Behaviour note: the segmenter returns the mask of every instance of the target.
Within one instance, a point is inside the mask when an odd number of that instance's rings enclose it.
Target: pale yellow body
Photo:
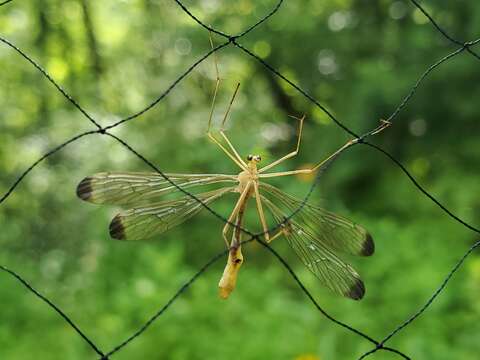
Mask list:
[[[257,168],[256,164],[260,161],[260,157],[258,155],[254,156],[259,160],[252,160],[247,163],[248,167],[247,169],[240,172],[237,177],[239,183],[237,189],[236,187],[236,192],[243,193],[249,183],[255,183],[257,187],[259,184],[259,180]],[[254,192],[252,187],[248,195],[246,196],[248,197]]]

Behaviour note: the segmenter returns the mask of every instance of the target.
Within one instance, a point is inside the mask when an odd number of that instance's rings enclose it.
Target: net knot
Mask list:
[[[102,134],[106,134],[106,129],[104,128],[100,128],[98,131],[98,133]]]
[[[233,36],[228,36],[229,43],[236,43],[236,39],[238,38],[238,35],[231,35]]]

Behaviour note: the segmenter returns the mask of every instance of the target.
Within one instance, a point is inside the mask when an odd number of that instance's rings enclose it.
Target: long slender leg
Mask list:
[[[357,143],[359,139],[355,139],[348,142],[335,152],[327,158],[311,168],[280,172],[275,173],[259,174],[259,178],[264,178],[284,176],[300,174],[309,174],[315,171],[322,166],[333,159],[335,157],[347,148]]]
[[[303,118],[299,118],[293,117],[300,121],[299,122],[298,137],[297,142],[296,149],[281,158],[262,168],[258,170],[258,173],[261,173],[275,166],[288,159],[297,155],[298,153],[301,141],[303,127],[303,123],[305,118],[305,115],[301,117]]]
[[[225,153],[226,154],[243,170],[247,170],[247,166],[242,162],[239,162],[237,158],[228,151],[213,135],[209,132],[207,134],[210,139],[222,149]]]
[[[257,208],[260,219],[264,233],[264,236],[267,242],[270,242],[270,236],[269,234],[263,209],[260,195],[258,187],[258,184],[254,182],[253,184],[254,188],[256,204],[257,204]]]
[[[275,234],[271,237],[270,238],[267,242],[268,243],[272,242],[272,241],[281,236],[284,235],[288,234],[287,230],[284,228],[279,228],[281,229],[277,230],[276,234]]]
[[[279,229],[275,235],[274,235],[268,240],[266,241],[269,243],[271,242],[280,236],[285,234],[285,230],[283,229]]]
[[[246,168],[248,166],[247,165],[236,150],[235,148],[226,135],[225,132],[224,126],[226,121],[232,105],[238,91],[240,84],[241,83],[237,83],[234,93],[231,99],[228,107],[223,119],[221,126],[220,133],[221,135],[237,158]]]
[[[230,153],[213,135],[210,130],[211,128],[213,115],[218,91],[220,83],[220,80],[216,55],[214,52],[214,62],[216,77],[215,85],[214,90],[209,117],[208,124],[207,133],[208,137],[222,149],[240,168],[244,169],[243,164],[236,159],[235,156]],[[209,37],[210,45],[212,49],[214,48],[212,38],[209,31]]]
[[[214,110],[217,94],[219,88],[220,80],[217,61],[216,52],[213,53],[216,78],[214,92],[211,105],[208,124],[207,133],[210,133],[210,130],[213,116]],[[210,31],[209,34],[209,40],[212,51],[214,49],[212,37]]]
[[[291,230],[290,227],[290,223],[286,219],[285,222],[281,224],[280,223],[280,227],[274,235],[269,238],[271,239],[267,240],[267,244],[271,242],[282,235],[288,235]],[[278,210],[279,209],[274,205],[273,205],[271,201],[267,198],[261,195],[260,196],[261,198],[270,210],[271,212],[273,208],[277,208],[277,212]]]
[[[227,237],[228,232],[231,226],[231,224],[237,215],[239,211],[239,210],[247,199],[248,192],[249,192],[251,184],[251,182],[249,182],[241,194],[228,220],[222,231],[222,235],[227,246],[228,247],[230,246]]]
[[[216,78],[214,92],[212,99],[211,107],[209,115],[207,134],[210,139],[221,148],[221,150],[227,154],[241,169],[246,170],[247,166],[241,158],[233,147],[233,146],[227,138],[227,143],[232,150],[233,154],[224,147],[214,136],[211,131],[212,122],[216,100],[219,87],[221,79],[220,78],[218,68],[216,53],[214,53],[214,59]],[[226,118],[231,106],[236,93],[238,89],[238,84],[234,94],[234,96],[231,101],[226,114],[222,123],[222,129],[221,133],[224,138],[226,137],[223,133],[223,127]],[[209,39],[212,50],[214,47],[210,31],[209,33]]]
[[[301,169],[290,171],[281,172],[264,174],[259,174],[258,177],[261,178],[265,178],[283,176],[293,175],[300,174],[309,174],[317,170],[330,161],[342,152],[349,147],[358,143],[361,139],[357,138],[349,141],[339,149],[331,155],[313,167],[308,169]],[[380,124],[376,129],[368,134],[371,135],[377,134],[388,128],[391,124],[391,122],[381,119]]]

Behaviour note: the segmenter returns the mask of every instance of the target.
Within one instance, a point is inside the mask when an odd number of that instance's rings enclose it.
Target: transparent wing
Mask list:
[[[339,258],[321,242],[319,242],[314,233],[292,218],[287,223],[284,228],[286,238],[289,244],[294,250],[298,256],[308,269],[314,273],[321,283],[337,294],[356,300],[360,299],[364,296],[365,290],[364,285],[357,272],[349,265],[345,263]],[[286,214],[268,199],[262,195],[262,200],[269,209],[277,222],[279,223],[285,220]]]
[[[103,172],[84,178],[77,187],[77,195],[80,199],[94,203],[101,204],[113,204],[122,205],[135,203],[140,204],[153,201],[160,196],[180,190],[158,173],[126,172]],[[179,186],[185,189],[195,186],[219,183],[236,182],[236,177],[232,175],[216,174],[165,174],[169,179]]]
[[[161,234],[171,228],[180,224],[198,213],[203,207],[201,203],[188,196],[176,200],[166,201],[155,203],[145,206],[133,208],[120,213],[114,217],[110,224],[110,234],[112,238],[123,240],[139,240],[149,238],[155,235]],[[208,204],[229,192],[233,191],[236,187],[228,187],[199,194],[195,196],[205,204]]]
[[[326,246],[330,249],[350,254],[364,256],[371,256],[374,252],[374,243],[370,234],[362,227],[342,217],[329,212],[321,208],[306,203],[302,208],[294,217],[300,224],[314,236],[314,242],[318,245]],[[296,211],[303,201],[283,192],[272,185],[261,183],[259,188],[284,206],[290,212]]]

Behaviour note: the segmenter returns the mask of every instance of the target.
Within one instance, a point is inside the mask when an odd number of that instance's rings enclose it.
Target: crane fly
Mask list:
[[[313,173],[322,168],[341,152],[357,141],[350,141],[323,161],[310,168],[278,172],[268,171],[298,154],[305,116],[298,118],[298,136],[295,150],[263,167],[257,167],[261,160],[260,155],[248,155],[245,159],[241,157],[225,133],[224,126],[239,87],[238,83],[219,129],[220,138],[211,131],[212,117],[219,84],[218,67],[215,60],[216,82],[208,124],[207,136],[242,170],[237,174],[187,174],[135,172],[102,172],[85,178],[78,185],[77,194],[80,199],[97,204],[123,205],[127,209],[114,217],[110,224],[109,231],[112,238],[122,240],[139,240],[158,235],[198,214],[204,205],[208,205],[230,193],[238,193],[238,199],[221,233],[229,251],[227,263],[219,284],[219,295],[226,299],[235,288],[239,269],[244,260],[241,250],[242,226],[249,199],[253,199],[263,231],[262,235],[267,243],[284,236],[288,243],[308,269],[328,288],[336,294],[357,300],[364,296],[365,287],[357,272],[336,254],[341,253],[368,257],[374,253],[374,243],[370,234],[362,227],[344,218],[302,201],[265,182],[269,178]],[[212,184],[221,185],[218,189],[195,194],[196,199],[191,196],[184,196],[174,200],[161,199],[166,195],[180,192],[180,188],[188,190]],[[280,226],[271,233],[267,224],[266,210]],[[292,219],[287,215],[297,212]],[[228,240],[231,231],[232,240]]]

